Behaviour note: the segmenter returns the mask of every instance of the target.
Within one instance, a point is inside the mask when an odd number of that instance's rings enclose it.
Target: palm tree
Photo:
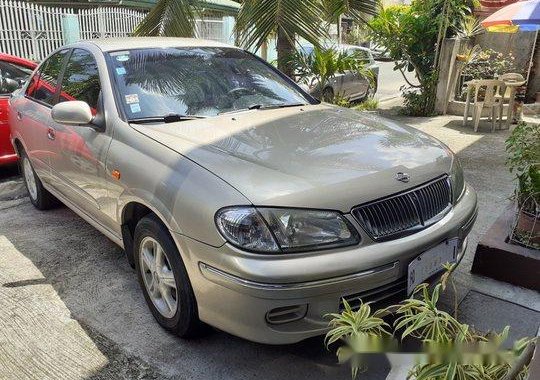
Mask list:
[[[136,28],[134,32],[134,36],[159,36],[182,37],[191,37],[195,36],[195,18],[199,8],[195,1],[189,0],[158,0],[156,4]]]
[[[239,38],[237,43],[246,48],[258,48],[273,35],[277,35],[278,68],[291,77],[293,68],[289,63],[289,58],[295,51],[295,43],[297,35],[318,46],[321,38],[327,36],[327,32],[324,26],[324,21],[321,9],[321,0],[244,0],[238,16],[235,28]]]
[[[295,51],[295,43],[298,37],[302,37],[319,48],[321,39],[328,37],[327,27],[328,23],[336,21],[341,14],[347,14],[359,21],[364,22],[366,14],[376,14],[378,10],[378,0],[243,0],[236,22],[235,31],[238,36],[239,45],[248,49],[261,47],[271,36],[277,35],[278,68],[291,77],[294,69],[290,63],[290,58]],[[134,34],[138,36],[167,36],[190,37],[195,36],[195,18],[201,8],[201,1],[189,0],[158,0],[155,6],[137,27]]]

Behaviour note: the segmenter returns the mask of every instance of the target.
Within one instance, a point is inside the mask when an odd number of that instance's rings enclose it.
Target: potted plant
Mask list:
[[[506,142],[506,150],[508,155],[507,162],[510,172],[515,175],[517,182],[517,186],[514,196],[517,207],[514,236],[518,242],[529,247],[540,249],[540,124],[536,124],[520,122],[512,132]]]

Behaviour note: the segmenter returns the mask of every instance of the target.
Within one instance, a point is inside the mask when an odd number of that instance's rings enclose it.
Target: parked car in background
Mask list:
[[[323,89],[314,81],[308,85],[302,84],[302,88],[307,91],[313,96],[320,99],[329,100],[333,99],[336,95],[350,101],[362,100],[374,96],[377,90],[378,82],[379,68],[368,48],[358,46],[341,44],[325,47],[334,49],[339,52],[341,52],[359,59],[365,66],[369,73],[369,77],[361,74],[349,71],[343,73],[339,73],[326,84]],[[313,54],[315,48],[311,45],[304,45],[299,48],[306,54]]]
[[[36,63],[22,58],[2,53],[0,53],[0,166],[16,163],[18,159],[10,140],[10,128],[8,120],[8,100],[12,92],[21,87],[29,77],[37,65]]]
[[[58,199],[124,249],[137,275],[149,309],[162,327],[184,338],[198,334],[203,322],[246,339],[271,344],[293,343],[328,331],[326,313],[343,311],[345,298],[353,308],[359,307],[359,298],[379,308],[386,302],[405,298],[418,283],[440,275],[443,264],[460,262],[477,212],[476,192],[464,182],[462,169],[453,153],[444,144],[416,130],[377,116],[318,102],[274,67],[249,52],[213,41],[173,38],[112,38],[74,43],[56,50],[41,64],[27,84],[11,98],[12,139],[22,163],[23,174],[31,202],[39,209],[47,209]]]

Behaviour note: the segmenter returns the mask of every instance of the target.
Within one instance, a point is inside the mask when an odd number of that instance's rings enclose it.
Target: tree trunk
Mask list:
[[[293,72],[293,66],[290,61],[291,57],[295,50],[294,44],[288,37],[286,33],[279,27],[277,35],[277,51],[278,69],[288,76],[292,78],[294,73]]]

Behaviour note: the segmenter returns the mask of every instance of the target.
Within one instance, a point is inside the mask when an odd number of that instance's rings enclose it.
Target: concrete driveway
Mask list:
[[[350,369],[337,363],[334,353],[326,350],[321,337],[288,346],[269,346],[249,342],[218,331],[212,331],[206,336],[197,340],[184,341],[166,332],[156,323],[148,310],[138,284],[134,270],[129,267],[122,251],[96,230],[65,207],[43,212],[36,210],[22,192],[9,194],[6,189],[20,188],[21,179],[5,174],[0,189],[3,198],[0,202],[0,272],[0,379],[75,379],[146,378],[209,379],[350,379]],[[389,368],[385,358],[379,358],[370,366],[369,379],[384,379]]]
[[[35,210],[21,188],[21,180],[0,168],[0,269],[0,379],[95,379],[118,378],[237,379],[350,379],[349,367],[337,364],[334,353],[325,350],[321,337],[288,346],[268,346],[252,343],[218,331],[212,331],[205,337],[191,341],[183,341],[161,329],[148,311],[134,273],[127,263],[122,251],[97,231],[65,207],[45,212]],[[462,161],[468,179],[479,192],[480,214],[471,236],[471,243],[465,258],[456,275],[461,289],[473,289],[523,305],[533,310],[540,310],[539,293],[519,289],[470,275],[469,270],[478,236],[494,221],[513,188],[510,175],[504,167],[503,143],[508,131],[497,131],[492,134],[483,129],[476,133],[462,127],[458,117],[416,119],[404,118],[400,120],[436,136],[457,152]],[[389,369],[384,356],[375,359],[361,379],[384,379]]]

